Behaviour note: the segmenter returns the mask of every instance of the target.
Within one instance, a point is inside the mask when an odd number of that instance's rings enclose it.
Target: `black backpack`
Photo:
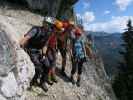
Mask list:
[[[42,27],[34,26],[36,27],[34,27],[30,30],[34,29],[38,30],[37,31],[33,37],[30,38],[32,39],[30,39],[28,44],[28,48],[40,49],[44,48],[43,47],[46,43],[50,35],[50,32],[52,31],[48,30],[47,30]]]

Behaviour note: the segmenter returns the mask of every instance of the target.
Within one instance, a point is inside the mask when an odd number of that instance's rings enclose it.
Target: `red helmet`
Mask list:
[[[69,21],[63,21],[63,28],[68,28],[69,26]]]
[[[74,22],[72,21],[67,20],[63,21],[63,28],[68,28],[70,26],[74,25]]]
[[[81,36],[82,34],[82,32],[80,28],[76,28],[75,33],[76,36]]]

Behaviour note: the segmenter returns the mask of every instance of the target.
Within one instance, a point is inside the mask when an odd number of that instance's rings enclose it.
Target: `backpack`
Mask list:
[[[74,57],[77,59],[84,59],[86,56],[84,44],[81,40],[76,40],[76,38],[73,42],[73,52],[74,50],[73,54],[74,52]]]
[[[36,26],[34,27],[30,30],[35,29],[36,29],[36,32],[33,37],[31,37],[30,41],[29,39],[28,47],[30,48],[41,49],[46,43],[50,35],[49,32],[51,31],[47,30],[41,28],[43,27],[38,27]]]

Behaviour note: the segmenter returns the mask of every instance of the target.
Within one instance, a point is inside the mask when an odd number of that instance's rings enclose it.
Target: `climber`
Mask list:
[[[36,26],[32,27],[32,29],[26,34],[24,36],[20,41],[20,45],[29,55],[31,59],[35,66],[35,74],[32,80],[30,85],[32,85],[30,86],[38,84],[38,81],[36,80],[40,79],[40,84],[39,84],[42,88],[44,91],[48,91],[48,89],[45,83],[46,75],[45,76],[46,72],[46,69],[41,61],[42,59],[42,55],[46,53],[47,45],[46,47],[47,41],[51,33],[51,28],[49,27],[53,24],[49,21],[50,17],[49,19],[45,19],[43,22],[43,26],[39,27],[41,26]]]
[[[73,53],[72,51],[73,55],[73,59],[75,59],[73,61],[71,73],[71,79],[70,77],[72,84],[75,84],[74,77],[74,75],[76,71],[76,69],[78,69],[77,80],[77,81],[76,83],[79,88],[80,84],[81,76],[83,64],[86,60],[86,54],[84,41],[82,39],[82,34],[83,32],[81,28],[77,27],[75,31],[75,39],[74,37],[72,47],[73,51],[72,49]]]
[[[59,33],[58,39],[58,43],[57,41],[58,45],[57,46],[61,54],[62,58],[62,67],[61,72],[63,76],[66,76],[65,70],[66,62],[66,55],[68,44],[68,40],[71,32],[73,28],[74,24],[72,21],[66,20],[64,20],[62,21],[64,30],[60,35]]]
[[[52,33],[48,40],[47,48],[48,46],[46,53],[46,58],[47,58],[49,63],[48,76],[48,82],[51,86],[53,83],[53,82],[57,83],[57,81],[55,73],[56,59],[56,53],[57,49],[56,51],[57,47],[57,35],[61,33],[63,31],[64,31],[63,27],[63,23],[62,22],[57,20],[57,22],[56,20],[52,29]]]

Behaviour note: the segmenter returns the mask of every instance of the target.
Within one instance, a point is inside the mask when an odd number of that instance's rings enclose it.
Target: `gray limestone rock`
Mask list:
[[[6,100],[6,98],[4,98],[1,94],[0,96],[0,100]]]
[[[1,21],[0,22],[0,57],[1,55],[0,62],[0,94],[6,98],[7,99],[8,97],[8,100],[17,100],[25,96],[23,96],[24,91],[26,91],[29,86],[30,82],[33,77],[35,72],[33,63],[31,62],[30,57],[26,54],[22,48],[21,49],[18,42],[19,40],[18,36],[18,32],[15,28],[17,25],[18,27],[18,22],[22,24],[21,21],[14,21],[16,20],[8,17],[5,18],[5,16],[0,16]],[[16,22],[17,23],[12,23],[12,22]],[[23,29],[22,27],[21,31]],[[25,24],[24,26],[26,26]]]
[[[17,91],[18,87],[17,82],[13,73],[14,72],[10,72],[9,74],[8,72],[8,76],[4,77],[1,79],[2,83],[1,87],[1,91],[4,96],[10,98],[8,97],[12,97],[16,95],[17,93]]]
[[[13,49],[12,45],[13,46],[7,35],[7,33],[6,35],[4,31],[1,31],[0,34],[0,57],[1,55],[0,60],[0,75],[5,75],[16,66],[12,65],[14,64],[15,57],[15,53],[14,53]]]
[[[30,8],[34,9],[38,9],[43,10],[49,13],[48,14],[48,15],[56,17],[58,11],[60,6],[60,4],[62,0],[26,0]]]

